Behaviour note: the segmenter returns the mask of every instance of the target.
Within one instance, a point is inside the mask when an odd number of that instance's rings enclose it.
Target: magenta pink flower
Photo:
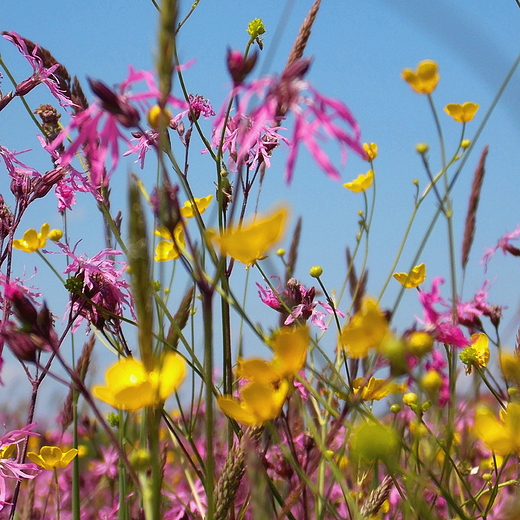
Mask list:
[[[428,331],[433,333],[437,341],[462,348],[469,344],[469,340],[467,340],[457,324],[453,322],[453,314],[451,306],[446,303],[444,299],[440,296],[439,287],[445,281],[440,277],[433,278],[431,292],[422,291],[418,294],[423,308],[426,327]],[[437,310],[434,306],[440,306],[444,310]]]
[[[129,309],[133,318],[135,319],[132,297],[130,293],[128,283],[124,280],[123,275],[126,270],[126,263],[113,261],[110,257],[123,254],[119,250],[104,249],[89,259],[86,255],[78,256],[64,244],[57,243],[62,250],[72,261],[64,271],[64,274],[73,274],[73,281],[69,281],[71,293],[72,314],[80,316],[73,327],[76,331],[82,317],[99,329],[108,328],[111,324],[115,329],[119,329],[120,321],[102,312],[104,308],[114,315],[122,317],[125,308]]]
[[[159,133],[153,130],[148,130],[144,132],[137,132],[132,140],[137,143],[131,146],[128,151],[127,151],[122,155],[126,156],[132,154],[137,154],[137,158],[135,162],[139,162],[142,170],[144,168],[145,160],[147,152],[154,148],[157,145]]]
[[[514,256],[520,256],[520,249],[513,246],[510,242],[512,240],[516,240],[520,235],[520,224],[514,231],[507,234],[500,238],[496,245],[492,248],[488,249],[484,255],[481,261],[485,266],[485,270],[487,270],[490,261],[494,254],[498,249],[502,249],[505,256],[508,253]]]
[[[24,479],[32,479],[38,475],[40,471],[34,463],[22,463],[18,462],[21,455],[21,444],[25,441],[28,436],[38,436],[38,434],[30,430],[37,424],[32,423],[19,430],[14,430],[3,435],[0,439],[0,511],[6,505],[11,505],[7,500],[7,482],[12,481],[20,481]],[[16,448],[13,451],[12,445]]]
[[[39,45],[35,45],[31,52],[28,49],[26,40],[13,31],[3,31],[3,37],[15,45],[23,56],[27,59],[34,71],[32,76],[18,84],[16,88],[17,95],[21,96],[25,95],[38,85],[42,83],[46,85],[52,94],[59,102],[62,107],[74,106],[74,103],[65,94],[60,88],[58,80],[53,73],[60,66],[58,63],[48,68],[45,67],[41,58],[37,54]]]
[[[232,96],[240,96],[235,121],[237,129],[233,146],[227,145],[230,152],[235,149],[237,153],[236,162],[239,165],[247,163],[255,146],[261,141],[268,127],[274,127],[279,130],[281,121],[289,113],[295,121],[291,139],[281,140],[290,146],[285,175],[288,184],[292,178],[299,147],[303,142],[317,163],[327,175],[336,180],[340,179],[340,173],[318,141],[332,139],[336,141],[341,151],[342,163],[346,158],[346,152],[349,148],[365,159],[365,153],[362,147],[359,127],[351,113],[345,105],[337,100],[323,96],[306,81],[302,79],[309,67],[309,60],[299,60],[284,70],[280,78],[266,77],[255,80],[249,84],[237,85],[232,92]],[[228,103],[226,102],[215,122],[213,141],[218,140],[221,133]],[[253,98],[258,98],[258,105],[254,108],[250,108]]]
[[[146,71],[136,71],[130,67],[128,76],[119,87],[117,94],[101,82],[91,80],[91,86],[99,97],[89,108],[75,115],[68,127],[64,129],[52,143],[51,150],[57,150],[73,132],[77,132],[77,136],[65,152],[60,156],[59,163],[62,167],[70,164],[76,154],[82,148],[88,160],[90,180],[95,189],[108,185],[110,175],[115,169],[119,161],[119,144],[122,140],[126,145],[130,145],[130,139],[127,133],[130,128],[139,129],[140,112],[147,112],[150,102],[159,98],[161,94],[156,86],[153,74]],[[187,103],[170,95],[167,101],[175,108],[186,109]],[[144,91],[133,93],[132,88],[139,83],[144,83]]]

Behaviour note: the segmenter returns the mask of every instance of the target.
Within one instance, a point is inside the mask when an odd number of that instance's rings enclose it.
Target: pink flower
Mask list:
[[[229,142],[229,136],[224,137],[228,139],[227,148],[231,153],[236,149],[237,155],[235,160],[238,165],[249,163],[251,154],[256,157],[259,151],[255,151],[270,126],[278,131],[283,129],[279,125],[288,113],[294,118],[294,127],[291,139],[281,139],[276,133],[276,138],[289,145],[290,149],[285,175],[288,184],[292,178],[299,146],[303,143],[307,148],[319,166],[332,178],[338,180],[341,174],[318,142],[330,138],[335,140],[340,148],[343,163],[346,158],[346,152],[349,148],[365,159],[365,152],[362,147],[359,128],[352,114],[344,104],[337,100],[323,96],[308,83],[302,79],[309,67],[309,60],[299,60],[284,70],[280,78],[266,77],[253,81],[248,85],[236,85],[232,92],[232,97],[241,95],[234,121],[236,129],[232,146]],[[216,120],[214,127],[213,144],[220,138],[228,104],[226,101]],[[250,109],[249,105],[254,96],[259,99],[258,107]]]
[[[90,84],[99,99],[83,111],[76,114],[69,125],[58,136],[51,145],[51,150],[57,150],[74,131],[78,132],[77,136],[69,147],[61,156],[59,162],[61,166],[68,166],[76,154],[82,148],[89,163],[90,181],[95,189],[108,185],[110,175],[115,169],[119,161],[119,144],[121,140],[129,146],[130,140],[125,130],[132,128],[139,129],[140,114],[139,109],[147,111],[149,100],[153,101],[161,96],[157,87],[152,73],[145,71],[136,71],[130,67],[128,76],[119,87],[117,93],[99,81],[91,80]],[[171,105],[177,108],[186,108],[186,103],[170,95],[167,99]],[[133,93],[131,88],[138,83],[144,83],[145,87],[142,92]],[[106,163],[110,155],[110,164]]]
[[[419,295],[420,300],[423,307],[425,322],[428,330],[434,334],[437,341],[462,348],[468,345],[469,341],[464,336],[458,325],[453,322],[453,313],[451,308],[440,295],[439,286],[445,280],[440,277],[433,278],[431,292],[421,291]],[[436,305],[442,307],[446,310],[440,311],[435,308]]]
[[[28,436],[39,436],[30,430],[37,424],[32,423],[19,430],[14,430],[3,435],[0,439],[0,511],[6,505],[11,505],[7,500],[7,482],[11,480],[20,481],[24,479],[32,479],[38,475],[40,471],[34,463],[22,463],[16,462],[19,460],[21,452],[21,444],[25,441]]]
[[[485,270],[487,270],[490,261],[494,254],[498,249],[502,249],[505,256],[508,252],[514,256],[520,256],[520,249],[515,247],[509,243],[511,242],[509,241],[517,239],[520,235],[520,224],[514,231],[507,234],[500,238],[496,246],[487,250],[483,257],[481,261],[485,266]]]
[[[106,328],[111,325],[115,329],[120,328],[120,321],[111,315],[122,316],[126,306],[135,320],[135,313],[133,307],[133,302],[128,283],[124,280],[123,275],[126,269],[126,264],[112,260],[110,256],[121,255],[121,251],[104,249],[89,259],[86,255],[78,256],[64,244],[57,243],[62,250],[72,261],[63,272],[67,274],[74,274],[68,281],[71,294],[72,313],[80,318],[73,327],[76,331],[82,317],[99,329]],[[103,309],[107,310],[110,314],[102,313]],[[118,263],[121,267],[117,268]]]
[[[27,43],[33,43],[29,42],[13,31],[3,31],[3,37],[13,43],[28,61],[33,69],[33,75],[29,78],[17,85],[16,90],[17,95],[24,96],[34,88],[41,83],[45,84],[53,95],[59,102],[62,107],[75,106],[70,98],[65,95],[64,91],[60,88],[58,80],[53,73],[61,64],[57,63],[49,68],[45,68],[42,60],[38,55],[38,45],[35,45],[31,52],[28,50]]]
[[[137,158],[135,162],[139,162],[142,170],[144,168],[146,153],[155,147],[158,141],[158,132],[151,130],[146,130],[148,131],[135,133],[135,137],[131,141],[137,141],[135,145],[131,146],[130,149],[123,154],[125,156],[135,153],[137,154]]]

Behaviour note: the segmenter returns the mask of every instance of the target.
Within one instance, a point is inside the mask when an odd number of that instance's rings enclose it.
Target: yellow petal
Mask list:
[[[263,384],[275,383],[280,380],[280,374],[273,368],[271,364],[264,360],[255,358],[246,360],[240,359],[237,364],[237,378],[253,379]]]
[[[475,419],[475,428],[477,435],[491,450],[496,451],[504,455],[514,452],[515,445],[503,424],[497,420],[493,413],[488,408],[478,407]]]
[[[410,273],[394,273],[393,277],[406,288],[415,288],[419,285],[423,283],[426,277],[426,267],[424,263],[414,267]]]
[[[227,396],[222,396],[217,398],[217,404],[223,413],[236,421],[249,427],[254,426],[261,426],[262,422],[253,412],[246,407],[240,404],[237,400]]]
[[[439,80],[438,67],[436,63],[429,60],[427,60],[420,63],[418,66],[417,72],[407,69],[403,70],[402,75],[403,79],[410,85],[415,92],[423,94],[430,94],[436,87]]]
[[[473,103],[467,102],[463,104],[449,104],[445,107],[445,111],[456,121],[461,123],[465,123],[471,121],[474,117],[480,105]]]
[[[354,181],[350,182],[344,184],[344,187],[355,193],[363,192],[368,189],[373,184],[374,174],[373,170],[369,170],[366,174],[360,174]]]
[[[194,201],[199,213],[201,214],[204,213],[207,208],[212,201],[213,195],[209,195],[202,198],[195,198]],[[183,206],[180,210],[181,216],[185,218],[193,218],[196,212],[195,211],[194,204],[190,201],[186,201]]]
[[[160,371],[159,392],[159,396],[162,401],[166,400],[170,394],[179,388],[186,375],[186,363],[182,357],[174,352],[168,352],[165,356]]]
[[[259,217],[254,223],[246,225],[239,229],[232,229],[225,232],[219,236],[215,234],[210,234],[219,246],[223,254],[227,254],[236,260],[241,262],[248,266],[252,265],[256,261],[264,258],[271,247],[281,239],[283,235],[288,212],[286,208],[282,208],[263,217]]]
[[[295,328],[285,327],[274,333],[271,343],[275,356],[272,363],[273,368],[279,373],[281,378],[286,377],[294,377],[304,366],[310,339],[308,329],[305,325]]]

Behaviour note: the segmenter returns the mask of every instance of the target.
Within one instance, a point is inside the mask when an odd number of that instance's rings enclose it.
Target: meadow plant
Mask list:
[[[488,301],[488,281],[469,301],[462,298],[462,285],[474,237],[488,149],[483,148],[470,192],[459,265],[454,220],[459,210],[451,195],[482,128],[472,126],[478,103],[448,104],[444,110],[461,128],[458,142],[444,143],[443,124],[433,93],[442,87],[440,65],[428,59],[401,73],[412,95],[424,96],[438,132],[440,159],[434,158],[427,143],[418,143],[414,153],[424,168],[426,184],[410,183],[414,193],[409,224],[396,244],[396,258],[388,265],[367,251],[376,203],[378,145],[361,139],[361,130],[347,104],[316,89],[306,78],[313,61],[304,53],[321,3],[316,0],[301,27],[283,71],[254,77],[268,28],[258,18],[244,28],[244,51],[230,49],[221,59],[231,85],[225,100],[211,100],[191,91],[185,72],[196,65],[178,61],[176,37],[199,2],[179,24],[176,2],[166,0],[160,5],[156,71],[130,69],[116,88],[92,77],[85,86],[44,47],[12,31],[3,32],[4,44],[13,44],[33,69],[27,79],[14,79],[6,62],[0,61],[13,90],[4,83],[0,101],[1,118],[13,103],[23,102],[34,118],[48,165],[29,166],[22,152],[11,150],[4,134],[0,154],[9,184],[0,197],[0,338],[20,363],[31,387],[27,417],[3,417],[6,431],[0,439],[0,518],[124,519],[169,520],[279,519],[304,520],[518,519],[518,458],[520,451],[520,338],[512,352],[504,349],[499,336],[503,306]],[[347,170],[345,189],[356,193],[364,205],[347,248],[342,287],[327,287],[328,272],[318,265],[297,268],[302,219],[292,227],[290,205],[261,190],[267,175],[277,175],[273,161],[285,157],[284,173],[287,184],[302,182],[298,155],[303,149],[324,175],[322,182],[338,181],[349,153],[366,161],[366,173]],[[423,251],[438,221],[446,223],[449,280],[430,272]],[[82,231],[98,240],[95,255],[84,252],[81,231],[68,224],[79,198],[91,197],[102,218],[99,230],[91,216]],[[40,230],[25,228],[25,211],[55,197],[63,229],[52,229],[43,216]],[[37,405],[42,399],[42,381],[56,377],[67,394],[53,423]],[[56,283],[52,296],[40,293],[37,277],[15,278],[14,265],[30,264],[35,255]],[[484,255],[485,268],[492,269],[494,252],[520,257],[520,227],[504,236]],[[89,371],[96,352],[109,349],[112,357],[103,384],[93,386]],[[202,151],[208,173],[204,192],[195,192],[189,158]],[[409,232],[421,207],[428,204],[435,211],[419,242],[410,244]],[[368,294],[368,268],[372,261],[388,274],[379,294]],[[405,293],[416,295],[419,313],[396,322],[395,315]],[[31,108],[23,96],[47,88],[56,102]],[[113,193],[126,189],[128,204],[123,213],[112,210]],[[122,176],[120,163],[128,155],[136,162],[129,177]],[[400,290],[392,305],[386,296],[390,283]],[[257,355],[251,355],[245,344],[257,344]]]

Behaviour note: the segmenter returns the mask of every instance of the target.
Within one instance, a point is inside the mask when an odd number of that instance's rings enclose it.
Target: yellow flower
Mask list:
[[[172,117],[171,112],[167,109],[162,109],[157,105],[153,105],[150,109],[147,116],[148,122],[151,128],[158,130],[162,127],[164,130],[168,126],[170,121]]]
[[[376,143],[363,143],[363,148],[366,154],[369,161],[372,161],[377,157],[378,153],[378,147]]]
[[[411,288],[415,288],[422,283],[423,283],[426,277],[426,267],[424,263],[416,266],[412,269],[410,273],[394,273],[393,277],[407,289]]]
[[[186,201],[183,206],[180,210],[181,216],[185,218],[193,218],[196,213],[194,207],[196,205],[197,209],[200,214],[204,213],[207,208],[212,201],[213,195],[209,195],[202,198],[196,198],[194,199],[195,205],[192,201],[190,200]]]
[[[34,452],[28,452],[27,457],[34,463],[47,470],[58,468],[66,468],[72,460],[77,456],[78,450],[73,448],[63,453],[59,447],[53,446],[43,446],[38,454]]]
[[[489,338],[484,333],[479,333],[477,334],[473,334],[470,339],[471,345],[464,348],[459,357],[464,364],[466,364],[466,373],[470,375],[473,366],[480,368],[486,367],[490,357],[489,344]]]
[[[237,376],[241,378],[253,379],[264,384],[272,383],[277,384],[284,378],[293,378],[303,367],[305,363],[309,341],[309,335],[307,326],[303,326],[295,328],[285,327],[274,333],[270,341],[271,346],[275,354],[273,360],[269,362],[259,359],[238,360]]]
[[[365,174],[360,174],[354,181],[350,182],[344,184],[344,187],[350,190],[355,193],[365,192],[364,191],[371,187],[374,177],[374,170],[370,170]]]
[[[242,388],[240,392],[240,401],[228,396],[221,396],[217,398],[217,403],[222,412],[231,418],[247,426],[260,426],[266,422],[274,419],[278,417],[287,396],[289,389],[289,384],[287,380],[283,379],[278,386],[269,383],[265,384],[255,379]]]
[[[184,225],[181,221],[175,228],[174,233],[175,240],[173,240],[169,231],[164,227],[160,227],[155,230],[155,235],[165,239],[159,242],[156,247],[154,260],[157,262],[161,262],[176,259],[179,257],[180,253],[186,246],[184,234]]]
[[[48,238],[51,240],[55,242],[59,242],[63,236],[63,231],[59,229],[53,229],[49,231]]]
[[[28,253],[34,252],[44,247],[45,247],[47,238],[49,234],[50,226],[48,223],[44,223],[41,227],[40,233],[37,233],[35,229],[30,229],[25,232],[22,239],[17,239],[13,240],[13,247]]]
[[[385,379],[377,379],[372,377],[367,381],[363,376],[352,381],[352,387],[355,393],[361,392],[361,397],[363,401],[379,400],[390,394],[393,390],[395,385],[393,385]]]
[[[168,352],[160,364],[153,371],[148,372],[142,363],[132,358],[127,358],[118,362],[108,369],[106,373],[107,387],[97,386],[93,388],[93,394],[98,398],[106,402],[115,408],[132,411],[136,411],[145,407],[156,407],[161,405],[171,393],[179,387],[185,377],[186,371],[185,360],[174,352]]]
[[[436,87],[439,80],[438,67],[436,63],[432,61],[426,60],[419,63],[417,72],[407,69],[403,70],[402,75],[403,79],[410,85],[415,92],[422,94],[430,94]]]
[[[14,456],[15,456],[15,452],[17,447],[16,444],[12,444],[2,447],[0,450],[0,459],[8,459]]]
[[[505,353],[500,354],[500,364],[501,370],[506,380],[513,381],[516,385],[520,385],[520,357],[514,353],[515,354]]]
[[[475,427],[477,436],[492,450],[504,455],[512,453],[520,453],[520,404],[516,403],[509,403],[507,409],[500,412],[500,420],[497,420],[494,414],[485,406],[481,406],[477,408],[475,420]]]
[[[340,335],[340,343],[345,349],[349,357],[354,358],[362,358],[367,356],[369,349],[379,347],[388,332],[388,321],[381,313],[376,302],[369,299],[364,302],[362,309],[355,314],[347,325],[343,329]]]
[[[237,229],[229,229],[219,236],[211,231],[210,236],[219,246],[223,254],[227,254],[236,260],[241,262],[248,266],[252,265],[258,260],[265,258],[268,249],[280,240],[283,234],[288,212],[286,208],[281,208],[258,219],[254,222]]]
[[[471,121],[474,117],[480,105],[471,102],[467,102],[463,104],[449,104],[445,107],[445,111],[457,122],[464,123]]]

